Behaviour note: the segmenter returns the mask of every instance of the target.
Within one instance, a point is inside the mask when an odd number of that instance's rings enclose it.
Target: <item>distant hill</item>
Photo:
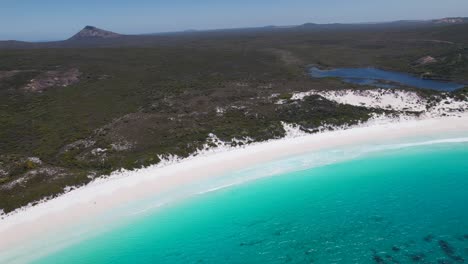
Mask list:
[[[116,33],[109,31],[108,31],[91,26],[86,26],[79,32],[67,40],[69,40],[74,41],[72,40],[100,39],[117,38],[123,36],[120,34]]]
[[[176,32],[136,35],[125,35],[109,31],[92,26],[87,26],[70,38],[62,41],[44,42],[25,42],[12,40],[4,41],[0,41],[0,49],[23,49],[46,48],[77,48],[139,46],[170,45],[189,39],[212,37],[213,35],[222,36],[245,34],[256,34],[272,32],[295,32],[299,31],[316,32],[321,32],[351,30],[375,30],[396,29],[400,30],[407,29],[427,28],[430,30],[446,26],[461,26],[461,29],[457,28],[448,31],[444,30],[444,34],[459,33],[463,31],[468,23],[468,18],[456,17],[431,20],[404,20],[388,22],[372,23],[358,23],[350,24],[334,23],[326,24],[306,23],[301,25],[283,26],[274,26],[243,28],[208,30],[191,30]]]
[[[463,24],[468,23],[468,18],[458,17],[454,17],[452,18],[446,18],[430,20],[402,20],[386,22],[360,23],[353,23],[349,24],[341,23],[319,24],[313,23],[307,23],[297,26],[297,28],[324,29],[340,29],[363,28],[375,28],[382,27],[380,28],[391,27],[423,27],[439,25]]]

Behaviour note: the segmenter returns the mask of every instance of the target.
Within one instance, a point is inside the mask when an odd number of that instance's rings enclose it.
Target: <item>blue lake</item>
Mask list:
[[[424,79],[418,77],[403,73],[382,70],[374,68],[339,68],[328,70],[322,70],[316,67],[312,67],[309,71],[310,75],[315,78],[337,77],[342,79],[343,81],[354,84],[375,86],[383,88],[393,88],[398,87],[398,84],[412,87],[442,91],[453,91],[464,87],[464,85],[458,83],[439,81]]]

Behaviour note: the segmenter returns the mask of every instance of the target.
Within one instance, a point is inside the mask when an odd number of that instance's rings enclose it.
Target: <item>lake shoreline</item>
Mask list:
[[[431,90],[443,92],[453,92],[464,88],[466,81],[462,82],[458,82],[441,77],[419,76],[409,73],[400,72],[391,70],[372,67],[360,68],[331,68],[314,65],[309,65],[307,68],[308,74],[313,78],[338,78],[343,81],[349,83],[362,86],[371,86],[383,88],[394,88],[411,87],[426,90]]]

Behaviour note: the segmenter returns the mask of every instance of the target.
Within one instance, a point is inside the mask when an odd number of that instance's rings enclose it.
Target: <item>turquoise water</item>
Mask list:
[[[311,76],[316,78],[333,77],[337,77],[342,78],[343,81],[361,85],[369,85],[384,88],[393,88],[398,86],[396,85],[387,83],[384,81],[388,81],[401,84],[408,86],[425,89],[429,89],[443,91],[453,91],[464,87],[464,85],[451,82],[446,82],[424,79],[407,74],[382,70],[374,68],[340,68],[329,70],[321,70],[313,66],[309,71]]]
[[[272,263],[463,263],[468,261],[468,143],[458,143],[423,146],[384,151],[329,165],[257,180],[245,184],[208,193],[147,214],[124,225],[51,254],[34,263]]]

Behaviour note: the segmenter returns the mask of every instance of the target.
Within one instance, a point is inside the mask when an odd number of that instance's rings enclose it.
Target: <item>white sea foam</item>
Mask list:
[[[410,143],[401,144],[383,145],[383,146],[372,149],[370,150],[373,151],[379,151],[393,149],[400,149],[413,147],[429,145],[443,144],[454,143],[461,143],[468,142],[468,137],[461,137],[457,138],[450,138],[446,139],[432,140],[420,142]]]
[[[234,183],[231,183],[222,185],[215,187],[202,191],[198,192],[197,194],[201,195],[202,194],[206,194],[208,193],[217,191],[231,187],[232,187],[241,183],[242,182],[238,182]]]
[[[167,204],[168,203],[162,202],[158,202],[156,203],[151,205],[137,211],[131,213],[131,215],[139,215],[144,214],[150,212],[152,212],[154,209],[159,208]]]
[[[388,150],[394,150],[440,144],[459,143],[468,143],[468,137],[453,138],[411,142],[402,144],[398,143],[381,145],[367,145],[354,147],[328,150],[310,153],[270,162],[231,173],[224,178],[227,180],[235,181],[235,183],[228,183],[221,186],[210,189],[200,193],[205,193],[216,190],[226,188],[250,181],[262,178],[315,168],[349,160],[369,155],[378,152],[384,152]]]

